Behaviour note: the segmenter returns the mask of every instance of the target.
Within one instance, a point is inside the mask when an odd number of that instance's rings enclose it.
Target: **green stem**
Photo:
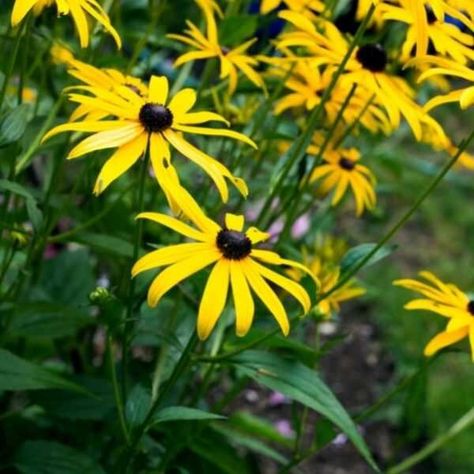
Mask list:
[[[269,194],[263,206],[256,224],[258,228],[264,223],[275,197],[279,195],[280,190],[289,172],[298,160],[302,158],[307,148],[310,143],[315,129],[324,110],[325,105],[330,98],[339,78],[343,73],[346,65],[355,49],[358,45],[366,29],[375,9],[375,5],[371,5],[369,11],[361,24],[342,61],[333,75],[329,86],[325,89],[320,102],[316,108],[311,113],[308,120],[307,128],[295,143],[290,149],[288,158],[272,190]]]
[[[325,293],[319,296],[319,300],[322,300],[347,283],[360,269],[366,265],[369,261],[398,231],[412,216],[426,199],[434,190],[457,161],[459,157],[465,150],[474,137],[474,130],[468,138],[461,143],[457,152],[453,158],[444,166],[440,172],[421,195],[418,198],[413,205],[377,244],[370,252],[345,274],[341,278],[334,287],[333,287]]]
[[[121,430],[125,441],[128,446],[130,443],[130,437],[127,426],[125,417],[124,408],[120,393],[117,376],[116,367],[116,363],[113,350],[113,343],[111,335],[107,335],[107,351],[109,366],[110,373],[112,381],[114,397],[115,402],[119,419]]]
[[[469,427],[474,424],[474,408],[472,408],[460,418],[445,432],[436,438],[419,451],[405,459],[405,460],[393,467],[388,469],[387,474],[400,474],[407,471],[412,467],[419,463],[429,456],[431,455],[456,436]]]
[[[14,67],[18,53],[22,37],[23,30],[25,29],[28,18],[25,18],[22,22],[18,28],[16,35],[14,44],[13,51],[10,56],[10,61],[8,65],[5,73],[3,82],[2,87],[0,91],[0,108],[2,107],[5,97],[9,81],[13,72]]]

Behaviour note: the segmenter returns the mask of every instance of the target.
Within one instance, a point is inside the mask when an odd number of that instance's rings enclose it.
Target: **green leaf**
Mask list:
[[[38,231],[40,228],[43,219],[43,215],[41,211],[38,207],[38,205],[36,201],[31,199],[27,199],[26,202],[26,207],[29,219],[30,219],[32,223],[35,230]]]
[[[8,191],[12,193],[22,197],[28,200],[29,199],[34,201],[35,199],[31,192],[24,187],[17,183],[6,179],[0,179],[0,189],[3,190]]]
[[[9,328],[10,332],[17,336],[28,337],[38,337],[59,338],[63,337],[74,336],[79,329],[95,323],[94,319],[82,311],[61,304],[45,302],[32,302],[15,307],[15,315]]]
[[[222,20],[219,26],[219,32],[221,43],[227,47],[231,47],[239,45],[253,36],[257,27],[257,19],[256,15],[233,15]]]
[[[367,243],[359,245],[348,250],[341,260],[341,275],[349,271],[358,264],[374,249],[377,244],[373,243]],[[388,245],[380,248],[369,260],[366,264],[366,266],[372,265],[392,253],[397,247],[396,245]]]
[[[92,459],[87,455],[65,445],[55,442],[41,440],[37,441],[25,441],[15,455],[14,464],[19,471],[23,474],[105,474],[102,468]]]
[[[70,390],[87,394],[89,393],[83,388],[42,367],[20,358],[6,350],[0,348],[0,391],[15,390],[28,390],[53,389],[51,388]]]
[[[125,413],[129,426],[133,429],[141,425],[144,421],[150,408],[151,402],[150,392],[140,385],[136,385],[132,390],[129,396],[126,404]]]
[[[22,104],[7,113],[0,119],[0,147],[6,146],[19,140],[24,134],[28,121],[28,115],[30,107],[28,104]]]
[[[126,240],[108,235],[87,232],[83,232],[71,236],[71,240],[75,242],[90,246],[100,252],[117,256],[130,258],[133,254],[133,245]]]
[[[374,469],[379,471],[367,446],[358,431],[356,425],[328,387],[320,378],[316,372],[298,362],[283,359],[274,354],[257,351],[247,351],[234,357],[231,361],[250,377],[273,390],[278,391],[290,398],[303,404],[327,418],[346,434],[363,457]]]
[[[153,423],[158,423],[174,421],[187,421],[206,420],[210,420],[225,419],[225,417],[220,415],[208,412],[198,409],[180,406],[173,406],[171,407],[167,407],[160,410],[156,413],[153,419]]]

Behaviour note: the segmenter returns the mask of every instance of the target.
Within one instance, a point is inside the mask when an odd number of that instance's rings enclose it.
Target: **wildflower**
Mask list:
[[[108,16],[99,3],[95,0],[16,0],[13,9],[11,19],[12,26],[18,25],[31,10],[34,15],[39,15],[45,8],[50,6],[54,3],[56,3],[58,15],[71,15],[75,24],[79,37],[81,47],[87,47],[89,43],[90,35],[88,22],[86,14],[88,14],[97,21],[111,34],[119,48],[121,48],[121,39],[117,32],[111,24]]]
[[[425,112],[414,100],[414,91],[405,80],[387,72],[388,58],[387,51],[378,43],[368,43],[357,48],[347,63],[345,71],[340,78],[342,82],[346,81],[350,84],[357,84],[358,88],[366,91],[368,100],[374,95],[374,103],[380,104],[386,111],[393,129],[398,128],[402,116],[406,119],[411,128],[416,139],[420,141],[424,124],[433,125],[436,121]],[[312,58],[318,61],[321,65],[325,64],[334,72],[347,53],[349,45],[346,39],[331,22],[319,19],[318,26],[323,32],[318,31],[315,25],[306,18],[296,13],[286,11],[279,14],[295,27],[296,31],[283,34],[278,44],[279,49],[294,46],[305,46]]]
[[[291,74],[285,81],[285,87],[291,91],[275,103],[275,113],[279,114],[289,109],[299,109],[303,107],[307,110],[311,110],[319,104],[324,91],[330,84],[332,77],[333,70],[321,71],[317,59],[300,61],[294,64]],[[367,102],[371,101],[365,90],[357,88],[343,112],[343,118],[345,122],[350,123],[358,121],[366,128],[375,133],[379,131],[388,134],[392,129],[388,118],[384,110],[379,105],[371,103],[367,108]],[[351,87],[349,83],[338,82],[333,91],[330,98],[325,104],[325,109],[328,116],[329,123],[333,122],[350,92]],[[286,77],[288,73],[280,67],[274,67],[269,73],[278,77]],[[289,60],[295,59],[288,50],[284,50]],[[361,114],[365,107],[365,113]]]
[[[178,57],[174,63],[175,67],[179,67],[187,62],[200,59],[218,58],[220,63],[220,79],[224,79],[229,78],[229,94],[233,94],[236,90],[238,79],[238,71],[240,71],[254,84],[260,88],[265,88],[265,84],[260,74],[255,71],[254,67],[258,65],[258,61],[247,54],[248,47],[255,43],[256,38],[250,40],[235,48],[231,49],[219,43],[217,27],[214,16],[205,9],[207,30],[205,37],[200,31],[191,21],[186,21],[188,28],[185,32],[188,35],[171,34],[167,35],[168,37],[189,45],[196,50],[185,53]]]
[[[332,206],[336,205],[342,198],[350,186],[355,199],[356,207],[356,215],[359,216],[363,213],[365,208],[370,209],[374,209],[376,202],[376,196],[374,190],[375,178],[371,171],[365,166],[358,163],[360,158],[360,154],[356,149],[328,149],[323,154],[324,163],[314,169],[310,177],[310,184],[318,180],[323,180],[320,186],[321,191],[326,195],[331,189],[335,190],[332,200]]]
[[[427,356],[431,356],[440,350],[459,341],[465,337],[469,337],[472,359],[474,362],[474,302],[454,284],[443,282],[429,271],[423,271],[418,274],[427,282],[411,279],[402,279],[394,281],[394,285],[400,286],[413,291],[422,295],[424,298],[412,300],[403,307],[408,310],[426,310],[435,313],[448,319],[447,327],[441,332],[431,339],[425,348],[424,353]]]
[[[96,96],[89,96],[76,93],[69,94],[70,100],[86,106],[111,118],[106,120],[87,120],[80,122],[70,122],[56,127],[46,134],[43,141],[59,133],[73,131],[95,133],[82,141],[70,151],[68,158],[72,159],[94,151],[119,147],[102,168],[95,184],[94,193],[99,194],[103,191],[116,179],[129,169],[145,152],[149,143],[150,156],[153,169],[159,183],[165,192],[173,192],[165,187],[165,183],[172,184],[174,180],[165,179],[167,175],[176,173],[170,162],[170,145],[207,172],[216,185],[224,202],[228,200],[228,190],[225,178],[229,179],[245,196],[248,192],[244,181],[233,176],[226,167],[188,142],[180,132],[187,133],[228,137],[242,141],[254,147],[254,142],[244,135],[233,130],[209,128],[194,126],[209,121],[228,122],[219,115],[208,111],[190,112],[196,100],[196,92],[190,88],[179,91],[168,103],[168,79],[163,76],[152,76],[147,96],[143,97],[132,88],[125,86],[120,86],[111,91],[92,86],[82,86],[82,90],[91,92]]]
[[[422,64],[430,67],[419,76],[418,81],[421,82],[434,76],[443,75],[457,77],[470,82],[470,85],[433,98],[425,104],[425,110],[430,110],[443,104],[454,102],[459,102],[461,108],[466,109],[474,104],[474,71],[468,67],[445,58],[431,56],[428,56],[412,61],[408,65],[417,65]]]
[[[184,214],[193,223],[194,227],[167,215],[149,212],[140,214],[139,218],[151,220],[175,231],[195,241],[165,247],[151,252],[137,261],[132,270],[133,276],[150,269],[167,266],[153,281],[148,292],[148,305],[154,308],[166,292],[186,278],[210,265],[214,264],[207,281],[198,311],[197,328],[199,339],[205,339],[209,336],[225,306],[230,285],[233,297],[236,319],[236,334],[243,337],[250,329],[254,315],[254,304],[251,289],[273,315],[286,336],[289,331],[289,322],[285,308],[268,282],[280,287],[292,295],[301,305],[305,313],[310,309],[310,298],[302,286],[261,264],[283,265],[310,273],[304,266],[296,262],[282,258],[275,252],[253,248],[257,244],[269,238],[269,234],[252,227],[244,231],[244,216],[227,213],[222,227],[207,217],[188,193],[183,188],[180,193],[180,206]]]
[[[463,32],[456,26],[445,21],[444,14],[440,19],[432,8],[425,7],[426,23],[425,29],[429,44],[431,49],[441,55],[446,56],[451,56],[457,63],[464,64],[469,60],[474,59],[474,52],[472,48],[474,44],[474,38],[469,34]],[[417,42],[418,24],[415,10],[407,6],[408,4],[415,5],[416,1],[410,0],[401,2],[400,6],[390,5],[385,6],[386,11],[383,16],[387,20],[394,20],[406,23],[408,24],[408,29],[401,53],[403,62],[409,60]]]
[[[446,51],[447,44],[443,44],[443,37],[445,42],[448,37],[455,37],[458,41],[461,35],[456,35],[452,29],[439,26],[445,23],[446,15],[449,15],[474,30],[474,24],[463,12],[464,8],[460,9],[450,5],[451,1],[439,0],[397,0],[398,6],[386,1],[382,2],[380,7],[383,12],[383,17],[387,20],[394,20],[410,24],[407,40],[406,47],[411,49],[416,43],[416,56],[420,57],[427,54],[429,46],[429,40],[436,41],[436,46]],[[432,26],[437,23],[437,27]],[[448,42],[452,45],[452,40]]]

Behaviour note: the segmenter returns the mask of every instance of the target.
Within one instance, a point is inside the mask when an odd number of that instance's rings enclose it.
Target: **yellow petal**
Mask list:
[[[240,337],[245,336],[251,327],[254,315],[254,303],[245,274],[241,266],[239,261],[231,260],[230,262],[230,273],[236,321],[236,334]]]
[[[153,281],[148,292],[148,306],[155,307],[166,292],[189,276],[199,271],[220,258],[221,254],[215,249],[203,251],[168,267],[159,274]]]
[[[187,88],[176,93],[168,105],[168,109],[169,108],[173,114],[175,120],[179,121],[181,117],[185,114],[192,108],[196,101],[197,97],[196,93],[193,89]]]
[[[116,179],[128,170],[138,159],[144,152],[146,148],[147,138],[146,134],[143,134],[132,141],[120,147],[106,162],[102,168],[97,178],[93,192],[97,195],[101,193]]]
[[[263,303],[273,315],[277,321],[284,335],[288,335],[290,327],[285,308],[272,289],[259,273],[255,271],[251,264],[249,263],[249,259],[243,259],[240,263],[249,284],[252,289]]]
[[[228,261],[224,259],[219,259],[215,265],[210,274],[206,284],[199,308],[197,323],[197,330],[199,338],[202,340],[206,339],[212,331],[225,306],[229,284],[229,280],[230,266]]]
[[[150,80],[149,89],[149,101],[153,103],[165,105],[167,100],[168,94],[168,79],[164,76],[152,76]]]
[[[464,338],[468,334],[469,330],[468,326],[451,332],[446,331],[438,334],[433,338],[430,341],[427,345],[424,350],[424,355],[429,357],[433,355],[441,349],[457,342]]]
[[[60,133],[67,132],[96,132],[108,130],[113,130],[132,124],[128,121],[121,121],[111,120],[109,121],[95,121],[73,122],[66,123],[55,127],[45,134],[41,141],[43,144],[43,142]]]
[[[11,23],[13,27],[19,24],[33,7],[37,2],[39,0],[19,0],[15,1],[11,17]]]
[[[245,220],[244,216],[242,215],[237,215],[229,213],[226,213],[225,218],[225,224],[227,229],[236,231],[241,232],[243,228]]]
[[[79,37],[81,47],[86,48],[89,43],[89,28],[86,16],[80,5],[76,2],[69,2],[70,12],[77,30]]]
[[[218,114],[210,112],[204,111],[202,112],[187,113],[179,117],[179,120],[175,121],[185,125],[194,124],[198,124],[210,121],[218,121],[226,123],[229,127],[230,124],[225,118]]]

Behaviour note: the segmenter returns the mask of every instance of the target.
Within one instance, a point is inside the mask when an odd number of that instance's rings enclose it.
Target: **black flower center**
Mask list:
[[[363,67],[368,70],[374,72],[382,72],[385,70],[387,63],[387,55],[383,47],[379,44],[369,44],[362,46],[358,49],[356,54],[356,58]]]
[[[166,107],[160,104],[152,103],[147,103],[141,107],[139,114],[139,119],[144,128],[149,132],[162,132],[171,126],[173,122],[173,116],[171,111]]]
[[[345,158],[341,158],[339,161],[339,166],[343,169],[349,171],[353,170],[355,166],[355,162],[349,159]]]
[[[232,260],[240,260],[246,257],[250,254],[252,245],[250,239],[244,233],[223,228],[218,234],[216,240],[216,244],[220,251],[221,251],[225,258]]]
[[[467,306],[467,310],[470,314],[474,316],[474,300],[473,300],[469,301],[469,302]]]

